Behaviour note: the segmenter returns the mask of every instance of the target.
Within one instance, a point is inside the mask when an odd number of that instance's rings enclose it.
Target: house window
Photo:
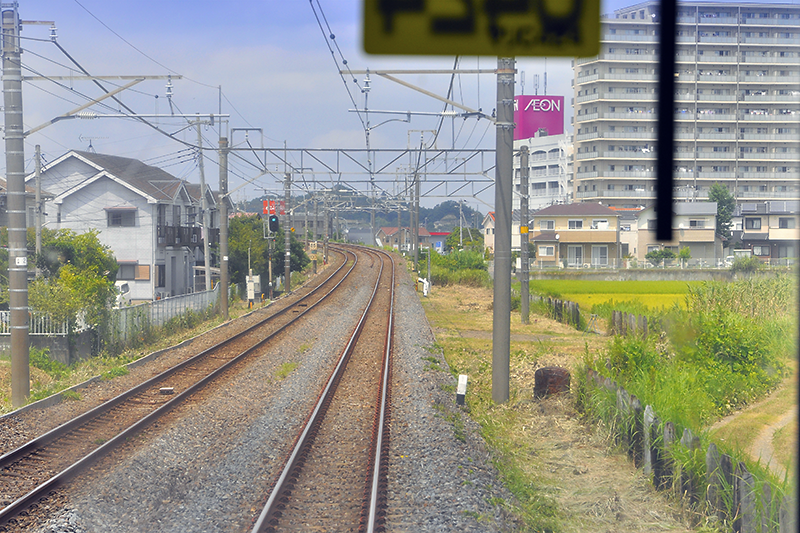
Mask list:
[[[553,246],[544,246],[542,245],[538,247],[538,255],[539,257],[548,256],[555,256],[554,251],[555,247]]]
[[[132,280],[136,279],[136,264],[120,264],[117,273],[116,280]]]
[[[594,219],[592,222],[591,229],[595,229],[606,230],[608,229],[608,220],[606,219]]]
[[[555,224],[554,225],[554,220],[543,220],[541,221],[540,222],[540,230],[544,231],[545,230],[554,230]]]
[[[692,228],[705,228],[705,219],[699,219],[697,220],[690,220],[689,223],[689,227]]]
[[[107,213],[107,223],[108,227],[131,227],[135,225],[135,210],[109,210]]]
[[[763,245],[761,246],[753,246],[753,254],[757,256],[769,256],[770,254],[770,247],[768,246]]]
[[[647,253],[649,253],[660,250],[660,246],[658,245],[648,245],[647,248]]]
[[[583,221],[581,220],[569,220],[568,223],[568,229],[582,229],[583,225]]]
[[[165,284],[166,276],[166,270],[165,265],[161,264],[162,265],[155,265],[156,271],[156,287],[161,288],[165,287],[166,283]]]
[[[181,224],[181,206],[177,205],[173,206],[173,226],[180,226]]]
[[[759,218],[746,218],[745,221],[745,229],[750,230],[756,230],[761,229],[761,219]]]
[[[608,266],[608,246],[592,246],[592,266]]]
[[[647,229],[651,231],[656,231],[657,227],[657,221],[654,219],[651,219],[647,220]]]
[[[796,227],[795,224],[795,219],[793,218],[779,218],[779,228],[782,229],[793,229]]]

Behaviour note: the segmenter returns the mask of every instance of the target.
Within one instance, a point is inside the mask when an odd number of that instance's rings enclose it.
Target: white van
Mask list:
[[[118,308],[123,306],[130,305],[130,287],[128,281],[115,281],[116,294],[116,298],[114,307]]]

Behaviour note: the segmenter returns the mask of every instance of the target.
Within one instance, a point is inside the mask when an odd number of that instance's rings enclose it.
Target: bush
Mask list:
[[[743,272],[741,273],[751,274],[763,268],[763,263],[755,256],[746,256],[742,257],[737,257],[734,261],[731,267],[731,272],[736,273]]]

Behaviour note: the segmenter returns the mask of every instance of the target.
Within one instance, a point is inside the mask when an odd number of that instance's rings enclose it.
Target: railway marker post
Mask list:
[[[468,375],[459,375],[457,388],[456,401],[457,405],[464,405],[468,379]]]

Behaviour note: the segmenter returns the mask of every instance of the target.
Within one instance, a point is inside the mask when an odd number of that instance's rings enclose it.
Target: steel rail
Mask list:
[[[369,485],[368,511],[365,529],[366,533],[374,533],[378,525],[384,521],[384,516],[379,514],[385,501],[380,501],[380,493],[385,490],[388,465],[388,422],[390,402],[391,376],[393,347],[395,286],[395,261],[389,256],[392,268],[389,312],[382,371],[382,384],[378,400],[378,414],[376,424],[376,430],[375,447],[373,451],[371,481]]]
[[[310,446],[316,435],[317,428],[324,418],[328,407],[338,384],[343,374],[350,356],[358,340],[371,309],[380,285],[385,262],[381,261],[380,269],[370,298],[356,326],[340,356],[338,361],[308,418],[306,423],[293,448],[285,465],[252,529],[252,533],[264,533],[272,525],[267,522],[279,511],[289,480],[296,475],[297,469],[302,463],[301,457],[306,448]],[[363,248],[370,253],[376,253],[371,249]],[[395,283],[392,277],[392,285]]]
[[[144,429],[156,420],[169,412],[193,394],[287,328],[331,295],[353,271],[358,261],[356,255],[349,251],[355,259],[343,278],[334,285],[320,300],[309,306],[290,321],[268,336],[230,360],[129,427],[59,473],[53,476],[7,506],[0,510],[0,524],[4,524],[45,494],[65,484],[94,462],[109,453],[115,448],[125,442],[128,437]],[[39,437],[0,457],[0,469],[6,468],[24,456],[32,455],[35,451],[106,413],[126,400],[146,390],[159,381],[196,362],[201,358],[262,326],[271,320],[293,309],[304,300],[314,294],[347,266],[347,255],[343,250],[338,250],[345,258],[341,266],[320,284],[299,300],[245,330],[151,378],[139,385],[63,424]]]

